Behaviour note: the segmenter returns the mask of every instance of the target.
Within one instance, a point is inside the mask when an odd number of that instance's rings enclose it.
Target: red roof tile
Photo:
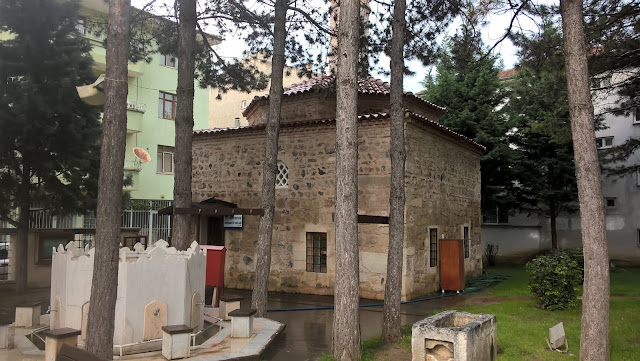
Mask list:
[[[499,72],[498,74],[498,78],[501,80],[508,79],[512,77],[516,73],[516,69],[515,68],[511,68],[511,69],[504,70]]]
[[[323,91],[335,92],[335,76],[323,76],[310,79],[297,84],[294,84],[284,89],[283,95],[287,96],[292,96],[307,93],[313,93]],[[380,79],[372,77],[358,79],[358,91],[360,94],[375,95],[390,95],[390,84]],[[445,108],[432,103],[421,98],[415,95],[411,92],[403,92],[407,96],[412,97],[440,110],[444,112]],[[246,116],[250,108],[256,105],[258,101],[268,99],[269,94],[255,97],[242,114]]]

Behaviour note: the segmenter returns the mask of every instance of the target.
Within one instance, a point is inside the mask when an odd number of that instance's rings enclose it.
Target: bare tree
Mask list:
[[[359,359],[360,354],[360,336],[358,307],[359,299],[359,261],[357,213],[358,203],[358,181],[357,166],[358,156],[357,103],[358,99],[357,80],[360,28],[360,0],[343,0],[340,5],[340,17],[338,27],[338,56],[336,74],[336,156],[336,201],[335,212],[336,274],[334,298],[335,306],[333,328],[333,355],[338,361]]]
[[[98,357],[105,359],[112,359],[114,324],[118,279],[121,203],[123,181],[127,116],[126,104],[128,89],[127,77],[128,71],[130,0],[109,0],[108,39],[106,53],[107,65],[105,77],[105,98],[100,170],[99,174],[94,264],[87,329],[87,350]]]
[[[283,89],[283,74],[285,58],[286,25],[286,14],[288,6],[287,0],[275,0],[275,14],[273,34],[273,50],[271,80],[269,96],[269,114],[266,129],[265,158],[263,165],[262,198],[261,205],[265,212],[260,221],[259,230],[256,261],[255,280],[252,296],[252,307],[256,309],[258,317],[266,317],[267,298],[271,259],[271,247],[275,200],[275,183],[277,168],[277,161],[279,130]]]
[[[581,0],[561,0],[561,8],[570,113],[576,167],[584,253],[584,279],[580,352],[580,360],[609,360],[609,263],[603,195],[601,186],[600,169],[595,140],[593,107],[590,93],[586,43],[583,20],[583,4]]]
[[[392,46],[390,60],[391,84],[390,95],[391,111],[390,140],[391,172],[389,234],[389,243],[387,265],[387,274],[383,312],[383,338],[388,342],[394,342],[401,338],[400,308],[401,304],[404,225],[405,188],[404,179],[406,155],[405,151],[403,89],[404,61],[404,41],[406,0],[395,0],[392,27]]]
[[[197,23],[196,0],[177,0],[179,22],[178,27],[178,55],[177,106],[175,124],[175,162],[174,195],[174,215],[172,235],[172,245],[179,250],[186,250],[190,244],[190,234],[191,227],[189,214],[179,211],[191,207],[192,197],[191,193],[192,167],[192,138],[194,123],[193,113],[195,64],[196,52],[196,27]]]

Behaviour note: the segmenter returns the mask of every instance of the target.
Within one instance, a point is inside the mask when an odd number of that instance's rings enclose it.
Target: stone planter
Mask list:
[[[495,315],[483,314],[473,314],[449,310],[415,323],[412,328],[412,361],[487,361],[494,360],[497,355],[497,328]]]

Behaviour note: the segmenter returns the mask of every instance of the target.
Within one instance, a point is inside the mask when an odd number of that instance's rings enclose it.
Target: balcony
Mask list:
[[[139,160],[125,160],[124,169],[126,171],[134,171],[138,172],[141,171],[142,166],[142,162]]]
[[[143,115],[146,109],[146,104],[142,103],[138,103],[130,101],[127,101],[127,133],[129,134],[138,133],[142,131],[142,123]]]

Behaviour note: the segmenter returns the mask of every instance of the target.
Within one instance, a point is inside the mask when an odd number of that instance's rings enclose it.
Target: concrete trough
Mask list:
[[[427,318],[414,324],[412,328],[412,361],[492,361],[497,357],[497,328],[495,315],[485,314],[472,314],[465,312],[458,312],[454,310],[449,310]]]

